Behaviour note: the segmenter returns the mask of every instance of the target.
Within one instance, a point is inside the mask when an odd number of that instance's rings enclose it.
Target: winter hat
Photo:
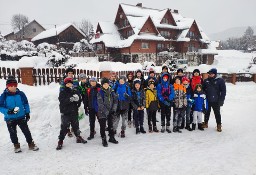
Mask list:
[[[6,82],[6,86],[9,87],[13,86],[17,87],[18,84],[17,81],[14,76],[9,76]]]
[[[141,80],[137,78],[135,79],[134,80],[134,85],[138,83],[141,84]]]
[[[195,72],[196,74],[196,72],[199,73],[200,76],[200,70],[198,69],[194,69],[193,72],[193,76]]]
[[[217,69],[215,68],[210,69],[207,73],[209,74],[213,74],[217,75]]]
[[[124,76],[120,76],[119,80],[123,79],[126,83],[126,77]]]
[[[152,85],[151,84],[155,85],[155,81],[153,80],[149,80],[148,82],[148,86]]]
[[[101,85],[105,85],[103,84],[107,83],[109,84],[109,79],[108,79],[104,77],[104,78],[101,79]]]
[[[82,74],[79,74],[79,78],[82,79],[86,79],[86,75],[84,73],[80,73]]]
[[[190,83],[190,81],[185,75],[182,79],[182,84],[184,81],[188,81],[186,82]]]
[[[65,84],[72,83],[73,85],[73,78],[67,77],[64,79],[64,84],[67,85]]]
[[[163,77],[163,80],[164,78],[169,79],[169,75],[165,74]]]
[[[177,73],[183,73],[183,69],[179,68],[178,70],[177,68]]]
[[[162,71],[163,69],[167,69],[168,72],[168,67],[165,65],[163,65],[162,67]]]
[[[97,82],[97,81],[96,77],[91,77],[89,80],[89,82],[94,81],[92,82]]]
[[[68,73],[69,72],[73,72],[74,74],[74,69],[70,67],[66,69],[65,72],[67,75]]]

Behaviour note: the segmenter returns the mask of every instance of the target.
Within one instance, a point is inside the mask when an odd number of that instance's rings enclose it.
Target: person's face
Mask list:
[[[17,85],[11,85],[13,86],[8,86],[8,90],[11,92],[16,92],[17,88]]]
[[[181,82],[179,78],[178,77],[175,81],[176,84],[180,84],[180,82]]]
[[[120,79],[119,82],[120,84],[124,84],[126,82],[122,79]]]
[[[166,82],[167,82],[168,78],[164,77],[163,76],[163,81]]]
[[[141,72],[137,72],[136,76],[137,74],[137,77],[141,77]]]
[[[140,89],[140,85],[141,84],[137,83],[136,82],[135,87],[137,90]]]
[[[152,90],[153,88],[154,90],[154,84],[150,84],[149,88]]]
[[[198,86],[197,89],[198,93],[199,92],[202,90],[200,86]]]
[[[150,75],[150,77],[154,77],[154,73],[150,73],[149,77]]]
[[[167,72],[168,70],[167,69],[163,69],[162,72]]]
[[[102,85],[104,89],[108,89],[109,88],[109,84],[107,83],[105,83]]]
[[[116,75],[113,75],[110,77],[111,81],[117,80],[116,79]]]
[[[67,77],[72,78],[73,78],[74,75],[73,72],[68,72],[67,75]]]
[[[85,83],[86,81],[86,79],[84,78],[80,80],[82,81],[80,82]]]
[[[92,86],[96,86],[96,82],[94,81],[90,81],[90,85]]]
[[[178,75],[179,76],[183,76],[183,73],[182,72],[178,72],[177,76]]]
[[[66,87],[71,88],[73,87],[73,84],[72,83],[68,83],[67,82]]]
[[[196,72],[195,71],[194,76],[199,76],[199,74],[200,73]]]
[[[188,85],[188,81],[183,81],[183,85],[186,86]]]
[[[211,78],[213,78],[215,75],[216,74],[210,73],[207,75]]]
[[[132,80],[133,76],[131,75],[129,75],[128,78],[130,80]]]

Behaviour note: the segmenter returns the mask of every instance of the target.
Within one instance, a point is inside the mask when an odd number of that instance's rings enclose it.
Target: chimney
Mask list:
[[[136,7],[137,6],[138,7],[142,7],[142,3],[137,3]]]
[[[174,13],[178,13],[178,10],[174,9]]]

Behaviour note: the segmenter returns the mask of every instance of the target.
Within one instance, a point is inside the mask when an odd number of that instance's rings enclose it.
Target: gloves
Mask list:
[[[12,109],[9,109],[7,113],[10,114],[15,114],[19,112],[19,107],[16,107]]]
[[[27,123],[30,119],[30,114],[28,112],[25,116],[26,118]]]
[[[170,106],[170,103],[169,102],[165,100],[163,103],[165,104],[163,105]]]
[[[218,102],[219,106],[223,106],[224,102],[225,101],[220,101]]]
[[[74,102],[75,100],[75,102],[79,101],[79,96],[76,94],[75,94],[71,97],[70,98],[70,102]]]
[[[194,99],[190,99],[189,97],[188,101],[192,104],[194,103]]]

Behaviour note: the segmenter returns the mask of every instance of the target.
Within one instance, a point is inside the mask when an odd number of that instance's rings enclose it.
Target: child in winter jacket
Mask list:
[[[100,132],[102,139],[102,143],[104,147],[107,147],[108,145],[106,138],[105,130],[106,126],[106,121],[108,125],[109,138],[109,142],[111,142],[115,144],[118,144],[118,141],[115,140],[113,126],[113,115],[116,111],[117,107],[117,98],[115,92],[111,89],[109,85],[109,81],[107,78],[103,78],[101,81],[102,88],[101,89],[97,95],[98,109],[98,118],[100,126]]]
[[[115,115],[113,127],[116,132],[120,119],[121,116],[122,118],[121,134],[121,138],[125,138],[126,123],[128,116],[128,111],[130,102],[131,92],[130,88],[127,83],[126,81],[126,77],[125,76],[121,76],[119,79],[119,82],[115,85],[114,89],[118,97],[118,105],[116,115]]]
[[[207,101],[206,96],[203,91],[202,89],[202,85],[201,84],[197,84],[195,88],[194,95],[193,94],[194,101],[194,105],[193,118],[192,129],[195,130],[196,124],[197,122],[198,124],[198,129],[203,131],[204,130],[202,126],[202,113],[203,113],[208,109],[208,105]]]
[[[8,130],[9,131],[11,140],[14,145],[14,149],[15,153],[21,152],[20,143],[18,142],[17,131],[17,125],[19,126],[26,138],[26,140],[28,144],[29,150],[37,151],[39,149],[35,144],[32,138],[27,122],[29,121],[30,117],[30,109],[28,101],[26,95],[16,87],[18,84],[16,80],[13,76],[11,76],[7,79],[6,84],[6,88],[0,97],[0,112],[5,115],[4,116],[4,120],[6,121]]]
[[[186,123],[186,125],[185,129],[189,130],[187,131],[192,131],[192,129],[190,127],[190,116],[191,108],[193,104],[193,100],[194,101],[192,97],[191,99],[191,89],[190,84],[189,86],[190,81],[187,77],[183,77],[182,79],[182,83],[185,87],[186,89],[187,105],[185,115],[186,117],[183,118],[182,123]]]
[[[133,112],[135,123],[136,130],[136,134],[142,133],[144,134],[147,132],[144,129],[143,125],[144,121],[144,115],[145,97],[145,93],[144,89],[141,88],[141,83],[140,79],[135,79],[134,82],[134,89],[132,91],[132,101],[131,101],[133,108]]]
[[[66,135],[68,132],[68,128],[71,123],[74,133],[76,137],[76,142],[79,143],[87,143],[80,135],[78,116],[78,108],[80,107],[81,103],[81,97],[78,91],[77,90],[72,88],[73,84],[73,79],[68,77],[64,79],[65,88],[59,93],[59,100],[60,104],[59,104],[61,116],[61,127],[58,144],[56,149],[58,150],[62,149],[63,144],[63,140],[64,140]]]
[[[174,86],[175,95],[174,102],[174,110],[173,127],[173,132],[176,132],[181,133],[180,129],[182,121],[183,116],[184,117],[187,104],[186,89],[181,83],[181,81],[179,77],[175,77],[175,82],[173,86]]]
[[[95,123],[96,117],[98,110],[98,108],[97,95],[100,90],[100,84],[97,83],[97,79],[94,77],[89,78],[90,86],[87,90],[85,103],[85,107],[86,109],[89,113],[90,132],[90,134],[88,138],[86,139],[90,140],[93,139],[96,132],[95,131]]]
[[[148,116],[148,120],[149,132],[152,132],[152,123],[153,125],[153,131],[156,132],[160,132],[157,130],[156,121],[156,112],[158,109],[158,105],[157,92],[155,88],[155,81],[153,80],[149,80],[148,83],[148,87],[146,91],[146,107]]]
[[[165,124],[166,126],[166,131],[169,133],[171,133],[170,126],[171,112],[171,108],[174,97],[175,96],[173,87],[170,83],[169,78],[170,80],[170,75],[167,73],[163,73],[161,80],[157,87],[157,96],[159,100],[160,104],[161,112],[161,125],[162,127],[161,132],[164,133],[165,131]],[[166,123],[165,121],[166,119]]]
[[[89,84],[88,84],[86,75],[84,73],[80,73],[82,74],[79,74],[79,80],[80,80],[79,84],[78,89],[82,98],[82,101],[84,105],[84,110],[86,115],[88,115],[88,111],[86,107],[86,101],[87,91],[89,87]]]

